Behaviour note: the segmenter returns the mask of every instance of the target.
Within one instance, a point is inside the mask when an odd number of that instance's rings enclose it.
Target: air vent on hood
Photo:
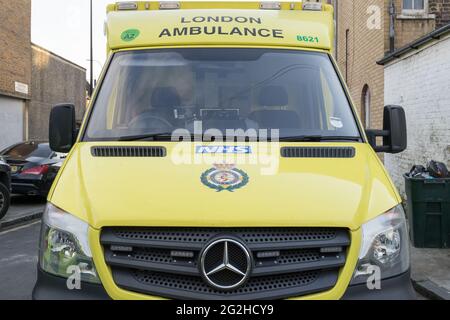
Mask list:
[[[352,147],[283,147],[281,150],[281,156],[287,158],[353,158],[355,155],[355,149]]]
[[[91,152],[94,157],[165,157],[167,154],[165,147],[160,147],[148,146],[150,147],[142,146],[100,146],[98,147],[92,147]]]

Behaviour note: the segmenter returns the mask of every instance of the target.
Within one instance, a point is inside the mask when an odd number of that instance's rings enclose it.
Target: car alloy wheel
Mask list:
[[[2,192],[0,192],[0,212],[1,212],[4,206],[5,200],[5,198]]]
[[[4,217],[8,211],[10,198],[9,193],[9,189],[8,191],[7,187],[0,183],[0,219]]]

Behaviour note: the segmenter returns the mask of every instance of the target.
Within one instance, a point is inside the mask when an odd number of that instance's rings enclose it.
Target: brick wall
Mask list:
[[[395,24],[396,32],[395,47],[398,48],[404,47],[404,46],[409,44],[415,40],[435,30],[436,28],[436,24],[434,19],[397,19]]]
[[[61,103],[71,103],[75,104],[77,112],[77,120],[81,120],[85,110],[86,98],[85,83],[86,85],[86,70],[38,46],[32,45],[32,89],[33,93],[29,108],[29,139],[48,140],[48,128],[49,116],[52,106]]]
[[[0,0],[0,94],[29,98],[30,95],[25,95],[15,92],[15,81],[30,85],[31,81],[31,49],[30,45],[31,29],[31,0]]]
[[[439,28],[445,25],[450,23],[450,0],[429,0],[429,12],[436,15],[436,27]]]
[[[339,68],[346,79],[352,98],[361,117],[362,113],[361,107],[363,103],[363,92],[365,84],[369,87],[371,98],[370,128],[381,128],[384,103],[384,74],[383,67],[376,64],[390,49],[389,28],[390,23],[389,8],[390,0],[335,0],[330,2],[335,6],[338,18],[337,28],[338,32],[337,57]],[[402,0],[394,0],[396,10],[395,21],[395,48],[399,48],[434,30],[443,24],[450,22],[450,0],[429,0],[429,10],[425,15],[414,17],[402,17]],[[366,24],[371,16],[370,6],[375,6],[379,8],[381,13],[381,23],[379,29],[369,29]],[[348,40],[346,40],[346,33],[348,29]],[[436,19],[432,18],[431,14],[435,15]]]
[[[396,29],[396,48],[404,46],[426,34],[431,32],[436,29],[450,23],[450,0],[428,0],[428,10],[422,15],[418,14],[416,18],[402,15],[402,4],[403,0],[395,0],[396,9],[397,13],[397,17],[395,25]]]
[[[395,28],[396,35],[395,44],[395,48],[400,48],[429,33],[436,29],[436,23],[435,16],[429,10],[423,14],[419,14],[416,16],[412,16],[404,15],[402,11],[402,6],[403,0],[395,0],[396,13]],[[435,0],[429,0],[429,8],[432,1],[437,1]],[[450,0],[444,0],[449,2]]]
[[[383,98],[384,93],[383,72],[383,67],[377,65],[375,62],[384,56],[388,29],[387,26],[388,21],[385,13],[387,9],[385,0],[359,0],[357,1],[341,0],[337,2],[338,24],[338,37],[337,54],[339,67],[348,84],[350,91],[352,97],[359,114],[362,114],[361,108],[364,88],[367,85],[370,91],[371,99],[370,127],[375,128],[381,128],[382,122]],[[369,29],[367,23],[372,14],[367,9],[374,5],[380,8],[381,19],[379,28]],[[336,1],[334,5],[336,8]]]
[[[409,171],[413,164],[425,164],[432,159],[444,162],[450,167],[450,61],[450,36],[410,56],[394,62],[385,68],[385,104],[396,104],[401,105],[405,108],[408,127],[408,150],[398,155],[385,155],[385,164],[398,188],[404,194],[403,174]]]

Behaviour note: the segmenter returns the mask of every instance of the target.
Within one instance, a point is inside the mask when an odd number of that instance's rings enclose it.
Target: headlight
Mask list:
[[[363,237],[358,264],[353,277],[351,284],[358,284],[366,282],[369,276],[373,275],[374,268],[379,268],[381,279],[389,278],[406,272],[410,268],[409,241],[404,211],[401,204],[386,213],[364,224],[362,228]]]
[[[79,272],[80,280],[95,283],[100,283],[92,258],[92,254],[88,242],[88,224],[49,203],[46,208],[44,214],[41,234],[40,251],[40,265],[43,271],[59,276],[66,277],[73,276],[75,272]]]

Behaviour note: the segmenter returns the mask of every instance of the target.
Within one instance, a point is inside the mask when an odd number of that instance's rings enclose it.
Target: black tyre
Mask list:
[[[6,214],[9,208],[10,202],[10,193],[7,187],[1,183],[0,184],[0,219],[2,219]]]

